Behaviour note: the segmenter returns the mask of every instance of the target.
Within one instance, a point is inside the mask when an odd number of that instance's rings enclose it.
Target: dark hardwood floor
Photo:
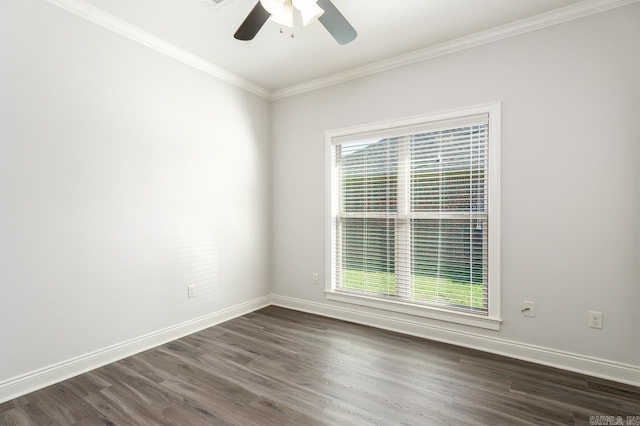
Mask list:
[[[269,307],[109,365],[0,405],[0,425],[196,425],[225,424],[248,425],[312,425],[317,424],[350,425],[376,424],[387,425],[518,425],[589,424],[590,416],[640,416],[640,389],[503,357],[275,307]]]

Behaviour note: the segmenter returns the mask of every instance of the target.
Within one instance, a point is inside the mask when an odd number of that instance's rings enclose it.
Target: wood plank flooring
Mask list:
[[[139,354],[0,405],[1,425],[281,425],[485,425],[520,425],[589,424],[590,416],[640,416],[640,388],[628,386],[485,353],[275,307],[269,307]]]

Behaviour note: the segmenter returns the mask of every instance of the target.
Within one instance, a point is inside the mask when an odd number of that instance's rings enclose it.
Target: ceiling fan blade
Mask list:
[[[348,44],[357,37],[357,32],[330,0],[318,0],[317,3],[324,11],[323,15],[319,17],[319,20],[322,24],[340,45]]]
[[[252,40],[272,14],[265,10],[259,0],[255,7],[251,11],[235,33],[234,38],[245,41]]]

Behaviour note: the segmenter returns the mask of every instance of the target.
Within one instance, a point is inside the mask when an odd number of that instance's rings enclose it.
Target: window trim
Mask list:
[[[499,331],[501,323],[501,255],[500,180],[501,101],[413,117],[325,131],[325,199],[326,203],[325,222],[325,294],[328,300],[449,322]],[[479,315],[451,310],[443,308],[350,293],[333,288],[333,276],[336,254],[332,247],[334,229],[333,218],[337,212],[338,204],[337,178],[334,182],[331,153],[333,145],[349,138],[374,135],[387,134],[395,129],[426,125],[432,122],[452,121],[477,114],[489,114],[488,166],[488,186],[489,196],[487,210],[489,227],[488,244],[488,272],[489,276],[488,295],[489,312],[485,315]]]

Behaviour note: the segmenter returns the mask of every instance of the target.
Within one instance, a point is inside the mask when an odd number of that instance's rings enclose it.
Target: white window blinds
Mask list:
[[[332,286],[335,291],[345,292],[463,311],[482,315],[488,313],[488,149],[489,114],[479,114],[471,116],[349,135],[332,139],[333,196],[334,204],[332,222]]]

